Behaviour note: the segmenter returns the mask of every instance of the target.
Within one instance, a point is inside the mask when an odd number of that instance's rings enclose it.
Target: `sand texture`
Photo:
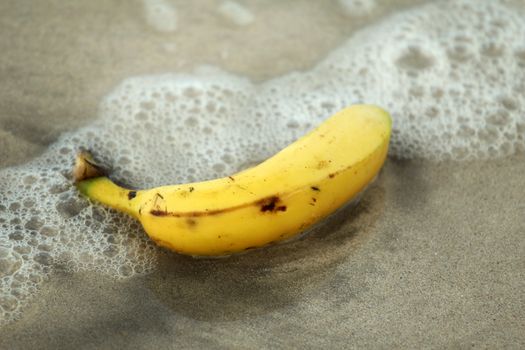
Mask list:
[[[390,157],[379,177],[356,206],[341,211],[298,241],[225,259],[197,260],[157,249],[157,262],[152,272],[119,280],[91,271],[74,272],[58,263],[28,304],[19,319],[0,328],[0,349],[209,349],[428,348],[455,348],[525,349],[525,172],[525,155],[519,154],[502,159],[438,163],[425,160],[402,160]],[[284,2],[247,1],[248,7],[257,14],[253,23],[239,29],[214,10],[221,1],[203,0],[195,7],[188,2],[174,1],[177,6],[177,26],[172,33],[158,33],[143,20],[141,2],[105,1],[68,2],[49,0],[27,3],[11,0],[0,3],[0,75],[0,168],[21,165],[42,153],[59,135],[96,119],[100,99],[124,78],[135,75],[190,70],[200,64],[212,64],[259,82],[293,70],[307,70],[361,26],[423,1],[394,1],[371,14],[350,22],[337,5],[305,0]]]

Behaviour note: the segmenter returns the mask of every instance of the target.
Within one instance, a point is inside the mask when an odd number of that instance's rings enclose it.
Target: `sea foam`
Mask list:
[[[394,123],[390,155],[395,157],[463,160],[507,156],[525,148],[525,15],[496,1],[453,1],[426,5],[389,18],[356,34],[309,71],[293,73],[259,84],[212,67],[202,67],[192,74],[170,74],[129,78],[124,81],[102,101],[98,119],[86,127],[63,135],[45,154],[25,165],[0,170],[0,185],[0,323],[18,315],[22,306],[56,265],[72,270],[88,269],[118,277],[125,277],[150,270],[154,266],[158,250],[146,237],[136,221],[99,205],[92,205],[78,194],[69,175],[76,152],[81,147],[91,149],[104,162],[111,166],[113,178],[134,187],[145,187],[208,179],[233,173],[269,157],[337,111],[353,103],[374,103],[392,112]]]

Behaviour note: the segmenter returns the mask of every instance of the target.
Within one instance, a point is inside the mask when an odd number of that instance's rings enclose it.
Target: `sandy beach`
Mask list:
[[[72,269],[58,260],[25,303],[19,318],[0,327],[0,349],[19,349],[280,348],[525,348],[525,301],[525,156],[518,151],[515,155],[468,161],[388,158],[381,174],[356,206],[339,212],[301,240],[225,259],[199,260],[156,249],[153,270],[127,278],[117,278],[87,269]],[[352,19],[343,14],[339,5],[304,0],[284,2],[246,1],[246,6],[257,16],[254,24],[241,29],[216,13],[218,1],[204,0],[195,5],[176,0],[177,28],[173,33],[160,33],[145,22],[141,3],[92,1],[68,3],[50,0],[29,4],[6,0],[0,6],[1,49],[0,66],[0,170],[23,165],[46,151],[65,132],[75,130],[98,119],[101,99],[124,79],[132,76],[173,72],[190,72],[201,64],[213,65],[260,83],[289,72],[308,70],[359,29],[405,9],[420,6],[421,1],[398,1],[378,5],[372,12]],[[5,197],[0,198],[0,210],[9,211]],[[506,2],[517,7],[520,2]]]

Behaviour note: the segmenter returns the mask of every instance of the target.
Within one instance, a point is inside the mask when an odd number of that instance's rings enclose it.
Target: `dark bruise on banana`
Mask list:
[[[392,121],[386,112],[376,106],[358,105],[345,109],[328,119],[317,128],[267,160],[239,173],[206,182],[165,186],[144,190],[126,189],[116,184],[107,177],[103,169],[86,150],[79,153],[73,173],[78,189],[89,198],[131,215],[141,222],[147,234],[158,244],[180,253],[197,256],[221,256],[269,245],[296,236],[358,195],[377,174],[382,166],[387,154]]]

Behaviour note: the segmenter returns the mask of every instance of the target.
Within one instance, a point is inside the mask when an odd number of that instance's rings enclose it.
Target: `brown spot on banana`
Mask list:
[[[280,198],[277,196],[273,196],[271,197],[260,201],[260,211],[263,212],[269,212],[286,211],[287,207],[284,205],[278,205],[279,201],[280,203]]]

